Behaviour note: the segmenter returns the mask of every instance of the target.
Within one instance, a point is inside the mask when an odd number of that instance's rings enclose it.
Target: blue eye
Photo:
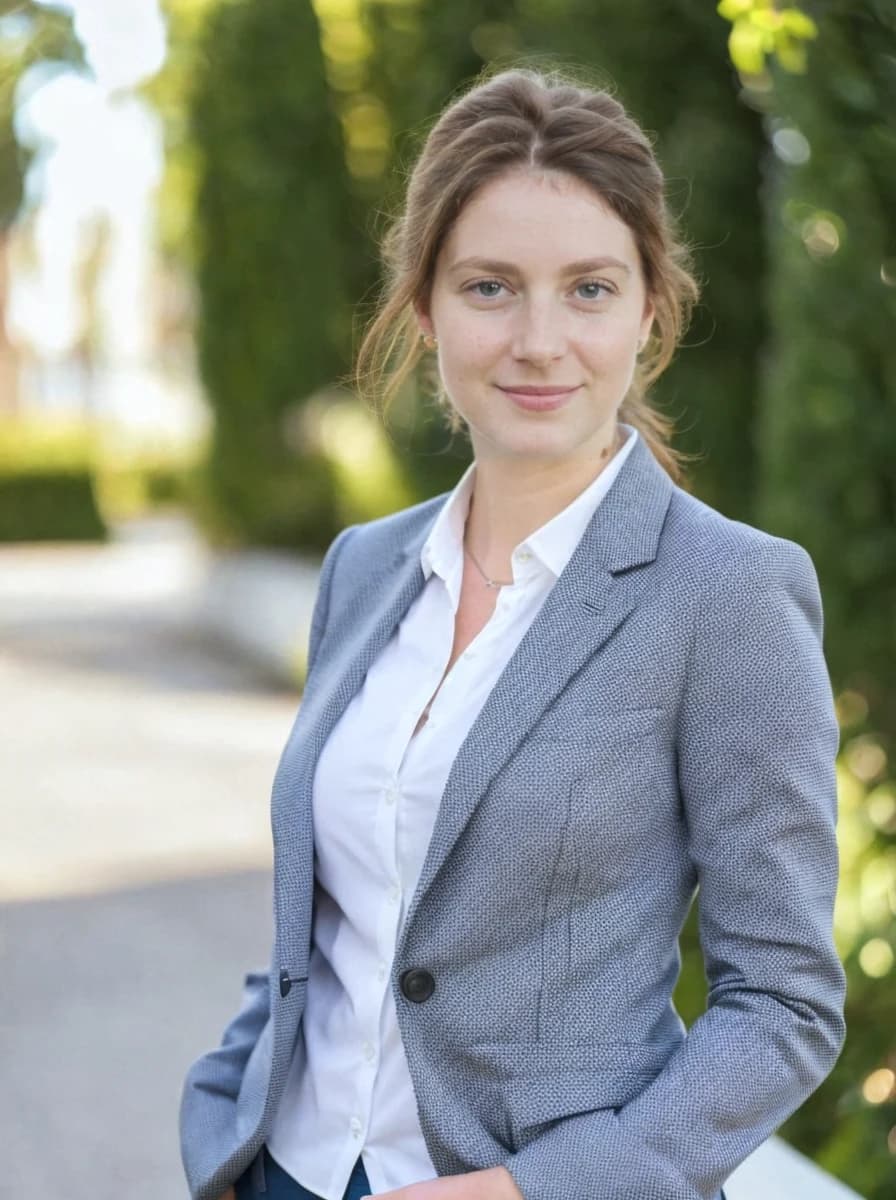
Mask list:
[[[586,281],[578,285],[578,290],[583,289],[599,289],[596,291],[592,291],[590,295],[585,296],[586,299],[601,299],[604,293],[610,294],[611,289],[606,285],[599,281],[594,280],[592,281]]]
[[[478,281],[471,285],[468,290],[472,291],[483,298],[492,298],[498,293],[494,291],[486,293],[477,290],[483,288],[494,288],[499,289],[504,286],[498,280],[484,280]]]
[[[482,299],[496,299],[505,286],[502,282],[496,279],[483,279],[470,284],[464,289]],[[580,298],[588,300],[600,300],[613,293],[614,289],[609,285],[597,280],[589,280],[576,285],[576,292],[580,293]],[[591,289],[588,293],[582,295],[583,289]]]

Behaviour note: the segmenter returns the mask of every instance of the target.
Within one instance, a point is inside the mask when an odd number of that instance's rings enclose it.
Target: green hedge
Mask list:
[[[97,506],[91,473],[85,469],[53,469],[0,476],[0,542],[14,542],[54,540],[104,540],[107,532]]]
[[[300,417],[308,398],[343,374],[349,357],[351,322],[345,263],[358,253],[360,234],[351,224],[340,133],[324,76],[317,21],[310,5],[292,0],[237,0],[215,9],[205,30],[190,114],[200,163],[196,218],[198,279],[201,300],[198,339],[200,372],[215,418],[206,482],[208,504],[218,510],[212,521],[228,541],[281,546],[325,547],[340,528],[332,472]]]

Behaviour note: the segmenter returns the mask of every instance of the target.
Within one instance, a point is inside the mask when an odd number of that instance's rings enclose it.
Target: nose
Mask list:
[[[548,301],[529,300],[519,308],[513,335],[512,352],[514,358],[541,366],[564,355],[567,341],[564,316],[555,303]]]

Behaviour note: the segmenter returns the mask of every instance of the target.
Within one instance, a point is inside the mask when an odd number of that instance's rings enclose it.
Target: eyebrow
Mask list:
[[[618,268],[631,275],[631,269],[627,264],[611,256],[603,256],[595,258],[580,260],[566,265],[562,270],[563,275],[581,274],[613,267]],[[513,263],[477,257],[472,257],[454,262],[448,270],[453,271],[463,268],[471,268],[498,273],[509,274],[517,273],[518,269]]]

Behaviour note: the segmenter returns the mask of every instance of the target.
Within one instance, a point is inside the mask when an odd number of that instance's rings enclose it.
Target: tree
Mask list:
[[[349,217],[340,133],[324,78],[317,23],[310,5],[287,0],[238,0],[213,10],[204,31],[192,115],[198,153],[197,240],[198,279],[201,301],[198,337],[200,371],[216,416],[209,470],[212,497],[229,535],[262,544],[325,547],[338,530],[329,460],[315,449],[300,416],[306,398],[341,375],[349,355],[351,314],[346,295],[346,266],[358,241]]]

